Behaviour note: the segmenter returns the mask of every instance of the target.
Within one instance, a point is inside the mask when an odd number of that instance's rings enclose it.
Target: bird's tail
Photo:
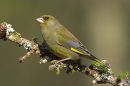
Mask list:
[[[104,64],[101,60],[94,56],[95,55],[90,54],[90,59],[98,62],[104,65]]]

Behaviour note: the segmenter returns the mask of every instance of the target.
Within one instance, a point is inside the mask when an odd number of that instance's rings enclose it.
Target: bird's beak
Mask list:
[[[44,19],[40,17],[40,18],[35,19],[40,23],[44,23]]]

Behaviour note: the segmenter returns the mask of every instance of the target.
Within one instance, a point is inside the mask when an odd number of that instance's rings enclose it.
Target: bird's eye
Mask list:
[[[48,17],[44,17],[44,20],[48,20],[50,18]]]

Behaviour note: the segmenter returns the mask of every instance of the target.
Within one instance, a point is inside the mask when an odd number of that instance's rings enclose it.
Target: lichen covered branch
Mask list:
[[[27,52],[23,57],[19,58],[19,62],[21,63],[25,61],[26,59],[30,57],[31,54],[38,54],[41,58],[39,62],[41,64],[43,64],[47,62],[51,62],[51,65],[49,66],[49,70],[54,70],[54,68],[57,72],[56,73],[57,75],[60,74],[60,69],[65,69],[67,74],[69,73],[80,72],[85,74],[86,75],[92,76],[95,79],[91,82],[95,83],[102,84],[108,83],[114,86],[130,86],[130,74],[126,73],[127,74],[122,74],[119,76],[114,76],[114,75],[111,68],[109,62],[108,64],[106,60],[101,61],[104,63],[104,64],[109,66],[110,67],[106,67],[100,63],[96,62],[93,62],[88,68],[87,66],[82,64],[82,60],[69,60],[57,63],[56,61],[62,59],[52,54],[47,48],[44,44],[39,45],[36,40],[27,40],[27,39],[22,37],[20,33],[17,32],[13,29],[11,24],[6,24],[8,23],[4,22],[0,24],[0,39],[3,39],[4,41],[8,40],[18,44],[19,46],[23,46],[27,51]],[[44,58],[46,56],[49,58]]]

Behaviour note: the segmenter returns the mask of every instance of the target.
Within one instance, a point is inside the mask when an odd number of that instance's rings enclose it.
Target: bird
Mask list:
[[[50,52],[59,57],[63,59],[61,61],[71,60],[75,60],[84,58],[102,63],[100,60],[90,53],[87,49],[73,34],[67,29],[54,17],[50,15],[44,15],[40,17],[35,20],[40,23],[40,27],[42,32],[43,38],[45,45],[48,49]]]

